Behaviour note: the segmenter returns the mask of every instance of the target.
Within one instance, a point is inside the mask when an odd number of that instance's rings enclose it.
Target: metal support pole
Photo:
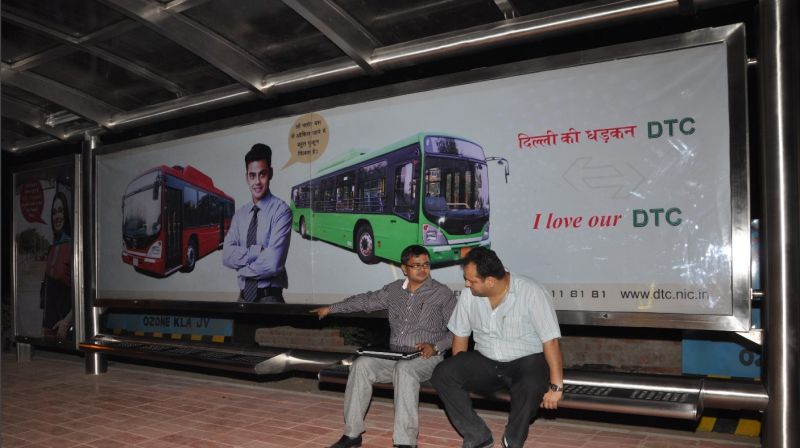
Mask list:
[[[765,418],[764,446],[771,448],[792,448],[800,446],[800,430],[797,424],[800,399],[798,380],[798,326],[800,322],[800,259],[800,200],[798,179],[800,142],[797,135],[800,124],[800,97],[798,93],[799,70],[797,56],[800,52],[798,41],[798,8],[796,0],[762,0],[759,5],[760,27],[760,49],[762,158],[764,186],[764,228],[763,237],[767,262],[765,267],[766,335],[766,383],[769,401]]]
[[[91,339],[100,332],[100,309],[94,306],[96,292],[94,274],[95,248],[95,194],[94,152],[99,144],[99,136],[86,133],[82,148],[82,153],[83,203],[84,207],[83,222],[83,232],[84,290],[85,304],[84,308],[86,319],[86,335]],[[86,354],[85,365],[86,373],[95,375],[108,372],[107,355],[95,352],[91,352]]]
[[[25,343],[16,343],[17,351],[17,362],[30,362],[32,359],[32,345]]]

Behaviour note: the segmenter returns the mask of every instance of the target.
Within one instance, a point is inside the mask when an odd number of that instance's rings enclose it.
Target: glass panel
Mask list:
[[[8,214],[12,216],[16,250],[11,261],[16,265],[15,286],[14,334],[23,336],[67,340],[73,338],[73,280],[75,276],[72,265],[75,248],[73,237],[75,228],[72,218],[75,203],[74,178],[75,166],[71,163],[61,163],[48,168],[37,168],[14,174],[13,202],[21,207],[8,207]]]
[[[464,159],[439,157],[428,157],[426,161],[425,178],[425,193],[424,210],[434,223],[437,218],[468,217],[481,217],[488,216],[489,210],[489,196],[486,164]]]
[[[394,200],[394,213],[410,221],[416,221],[417,199],[417,191],[418,171],[415,167],[412,161],[396,168],[395,177]]]
[[[336,194],[335,187],[336,186],[335,179],[330,177],[320,181],[320,183],[313,186],[313,200],[312,204],[313,210],[323,212],[331,212],[335,210],[335,198]]]
[[[309,208],[311,203],[311,189],[310,185],[306,183],[302,185],[294,187],[292,190],[292,199],[295,208]]]
[[[63,110],[63,107],[59,106],[23,90],[11,86],[3,85],[2,88],[2,95],[5,97],[12,97],[20,100],[26,103],[39,107],[43,113],[54,113]]]
[[[422,0],[388,1],[357,0],[335,0],[338,4],[358,21],[367,30],[384,45],[389,45],[498,21],[505,18],[492,0],[442,0],[438,1]]]
[[[3,142],[12,142],[24,138],[33,137],[41,135],[38,131],[24,124],[2,116],[2,138]]]
[[[426,137],[424,142],[425,146],[425,152],[431,154],[444,154],[485,161],[483,149],[476,144],[465,140],[449,137]]]
[[[58,81],[123,110],[130,110],[150,104],[154,104],[176,98],[172,93],[117,66],[82,52],[78,52],[42,65],[35,68],[32,72]]]
[[[199,57],[148,28],[142,27],[100,43],[98,47],[117,55],[137,65],[141,66],[174,82],[191,93],[198,93],[235,83],[235,81]]]
[[[215,197],[212,195],[202,191],[198,191],[197,220],[197,225],[213,225],[219,221],[216,209]]]
[[[2,21],[2,61],[9,64],[12,64],[21,60],[57,46],[58,42],[50,38],[34,32],[7,21]]]
[[[91,33],[119,22],[127,20],[124,16],[97,1],[75,0],[3,0],[3,8],[39,24],[76,37],[80,37]]]
[[[157,180],[159,173],[155,171],[146,174],[136,179],[129,184],[123,200],[123,236],[137,238],[157,235],[160,229],[161,202],[160,197],[160,185]]]
[[[385,200],[385,186],[387,161],[380,162],[365,166],[359,169],[358,178],[357,207],[359,211],[368,212],[383,212]]]
[[[353,211],[353,198],[355,186],[354,172],[352,171],[336,177],[336,203],[335,207],[337,211]]]
[[[185,227],[189,227],[198,225],[198,191],[191,187],[183,187],[183,223]]]
[[[342,52],[312,25],[279,0],[213,0],[183,12],[189,17],[248,51],[257,58],[272,66],[279,72],[345,56]]]

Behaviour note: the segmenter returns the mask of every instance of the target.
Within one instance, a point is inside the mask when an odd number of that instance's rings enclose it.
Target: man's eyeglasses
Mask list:
[[[407,264],[405,265],[409,268],[417,271],[423,269],[430,269],[431,265],[429,261],[425,263]]]

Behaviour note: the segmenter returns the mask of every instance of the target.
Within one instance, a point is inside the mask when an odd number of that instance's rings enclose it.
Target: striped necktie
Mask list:
[[[255,204],[252,209],[252,217],[248,229],[246,243],[248,248],[255,244],[256,244],[256,239],[259,209]],[[256,300],[258,287],[258,280],[249,278],[246,278],[243,293],[244,302],[252,302]]]

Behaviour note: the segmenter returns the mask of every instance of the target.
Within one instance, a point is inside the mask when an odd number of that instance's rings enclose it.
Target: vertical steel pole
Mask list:
[[[17,351],[17,362],[30,362],[32,359],[32,346],[27,343],[19,343],[19,341],[16,345]]]
[[[760,23],[761,112],[762,144],[761,148],[764,185],[764,237],[767,260],[765,293],[766,307],[766,383],[769,401],[765,418],[763,441],[766,448],[794,448],[800,446],[800,426],[796,420],[800,409],[800,397],[798,381],[798,326],[800,322],[800,252],[800,200],[798,179],[800,111],[798,56],[798,8],[796,0],[762,0],[759,5]]]
[[[74,321],[74,350],[80,351],[80,343],[86,339],[85,308],[85,300],[83,252],[83,248],[85,217],[85,207],[83,187],[84,178],[83,173],[83,162],[77,154],[74,158],[75,162],[74,170],[73,221],[73,243],[74,247],[73,270],[73,294],[74,300],[73,305]]]
[[[100,309],[94,306],[96,291],[95,274],[94,266],[96,257],[95,244],[95,230],[96,220],[94,152],[100,142],[98,136],[87,133],[82,146],[82,155],[83,203],[84,207],[83,222],[83,230],[84,292],[85,304],[84,308],[86,319],[86,335],[91,339],[100,332]],[[92,351],[85,356],[85,370],[87,374],[99,374],[106,373],[108,368],[106,355]]]

